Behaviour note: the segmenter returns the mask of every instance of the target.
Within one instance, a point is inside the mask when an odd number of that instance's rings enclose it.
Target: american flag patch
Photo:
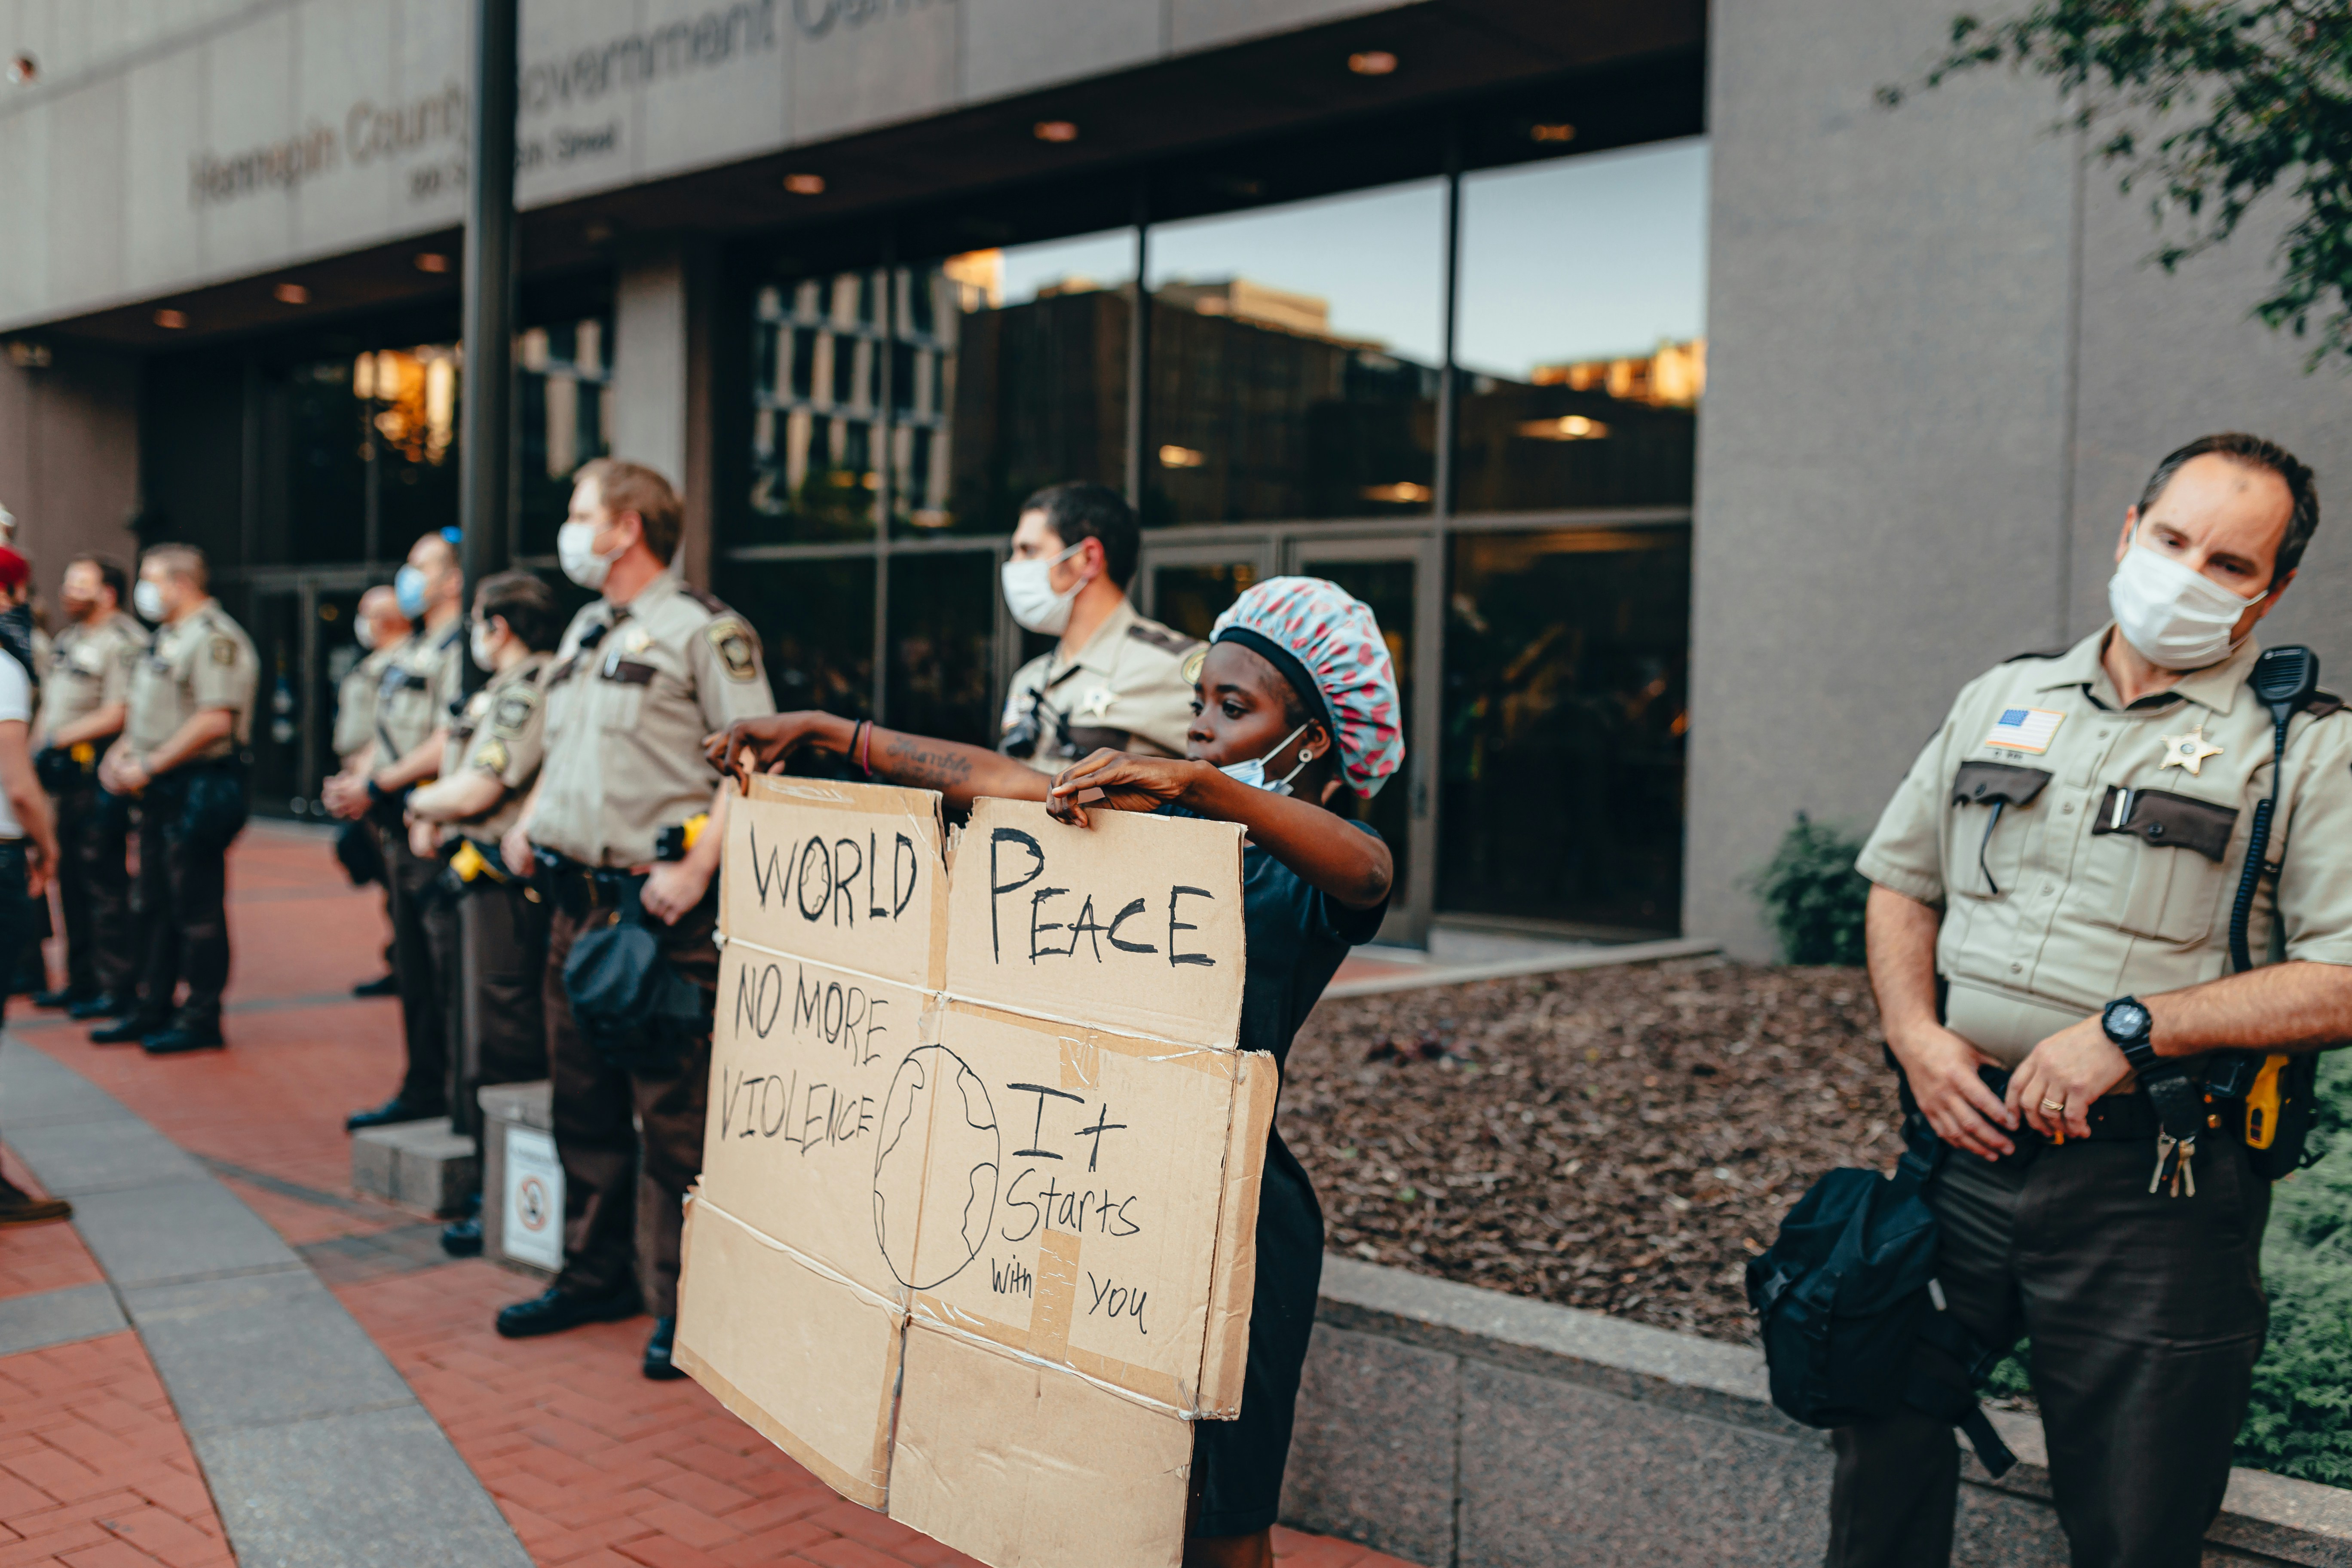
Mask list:
[[[1985,742],[1988,745],[2036,753],[2043,752],[2066,716],[2063,711],[2012,706],[2000,713]]]

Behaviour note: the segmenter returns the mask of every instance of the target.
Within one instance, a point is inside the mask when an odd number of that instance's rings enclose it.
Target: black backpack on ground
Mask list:
[[[1974,1384],[2000,1359],[1940,1306],[1935,1278],[1938,1224],[1921,1194],[1943,1156],[1943,1145],[1923,1126],[1906,1127],[1906,1149],[1892,1178],[1864,1169],[1843,1168],[1828,1173],[1790,1209],[1772,1247],[1747,1264],[1747,1294],[1759,1321],[1774,1406],[1803,1426],[1827,1428],[1886,1415],[1906,1405],[1950,1422],[1965,1432],[1988,1471],[1998,1478],[2015,1462],[1968,1387],[1957,1389],[1914,1367],[1916,1346],[1923,1338],[1953,1354]]]

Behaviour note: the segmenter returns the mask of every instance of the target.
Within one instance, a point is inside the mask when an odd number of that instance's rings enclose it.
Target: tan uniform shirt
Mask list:
[[[48,672],[41,685],[40,708],[44,737],[110,704],[126,701],[135,669],[149,647],[149,634],[135,618],[119,612],[103,621],[68,626],[55,641]]]
[[[1199,668],[1192,658],[1206,646],[1141,616],[1124,599],[1072,659],[1063,660],[1059,647],[1022,666],[1011,683],[1003,716],[1000,751],[1050,773],[1103,747],[1150,755],[1183,756],[1192,717],[1192,682]]]
[[[389,742],[390,754],[378,756],[377,766],[387,765],[424,743],[446,720],[448,700],[460,691],[461,668],[457,662],[466,657],[467,626],[462,618],[436,631],[419,628],[396,647],[379,680],[375,721],[380,743]]]
[[[552,655],[536,652],[506,671],[493,677],[488,685],[465,702],[450,724],[440,775],[446,780],[475,770],[495,778],[507,791],[498,805],[480,816],[450,824],[464,836],[494,845],[514,826],[544,757],[545,717],[541,679],[552,663]]]
[[[665,573],[623,607],[600,599],[582,609],[564,635],[545,681],[546,750],[530,836],[536,845],[590,865],[626,868],[651,863],[658,833],[707,811],[719,775],[703,760],[702,739],[739,720],[775,710],[756,637],[744,622],[718,600]]]
[[[2148,995],[2217,979],[2230,970],[2229,924],[2256,806],[2273,789],[2273,721],[2244,683],[2259,649],[2250,641],[2231,658],[2126,710],[2100,663],[2106,627],[2061,655],[2011,660],[1966,686],[1888,805],[1857,863],[1869,880],[1944,910],[1937,952],[1951,1027],[1993,1058],[2013,1066],[2043,1038],[2126,994]],[[2261,884],[2248,931],[2254,963],[2290,959],[2352,965],[2352,717],[2326,698],[2292,722],[2267,859],[2283,869]]]
[[[368,652],[344,677],[339,685],[332,745],[337,757],[346,759],[367,749],[373,740],[379,691],[384,674],[403,643]]]
[[[247,635],[215,601],[209,599],[179,623],[157,629],[151,650],[140,660],[130,685],[125,739],[142,755],[168,739],[198,712],[218,709],[231,710],[235,717],[231,733],[190,759],[189,763],[209,762],[235,754],[249,742],[258,675],[258,658]]]

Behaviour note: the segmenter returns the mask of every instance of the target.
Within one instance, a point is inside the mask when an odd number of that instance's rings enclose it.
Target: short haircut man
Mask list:
[[[682,531],[682,502],[670,482],[655,468],[620,458],[598,458],[583,466],[575,476],[575,483],[594,479],[599,501],[613,519],[632,511],[638,516],[645,542],[653,554],[665,564],[674,560]]]
[[[208,563],[205,552],[197,546],[179,542],[156,544],[145,551],[142,558],[142,565],[152,563],[159,566],[170,576],[191,583],[200,590],[208,589]]]
[[[562,625],[554,595],[546,583],[531,573],[509,570],[483,579],[477,592],[477,611],[484,620],[502,619],[526,647],[534,652],[552,650],[561,636]]]
[[[102,586],[113,595],[118,607],[127,606],[130,595],[129,574],[118,562],[96,555],[85,553],[75,556],[68,563],[68,570],[75,565],[88,565],[99,574]]]
[[[1137,514],[1121,495],[1105,486],[1088,481],[1070,481],[1048,487],[1031,495],[1020,507],[1019,512],[1041,511],[1066,548],[1075,546],[1090,538],[1100,541],[1107,575],[1124,590],[1133,576],[1139,557],[1140,533]]]

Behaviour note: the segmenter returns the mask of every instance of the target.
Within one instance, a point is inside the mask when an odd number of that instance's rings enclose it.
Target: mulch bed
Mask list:
[[[1323,1002],[1292,1050],[1278,1126],[1311,1175],[1325,1212],[1329,1249],[1423,1273],[1732,1342],[1754,1342],[1741,1282],[1744,1261],[1770,1242],[1782,1215],[1822,1172],[1844,1163],[1888,1169],[1900,1151],[1896,1101],[1865,976],[1854,968],[1773,968],[1704,958]]]

